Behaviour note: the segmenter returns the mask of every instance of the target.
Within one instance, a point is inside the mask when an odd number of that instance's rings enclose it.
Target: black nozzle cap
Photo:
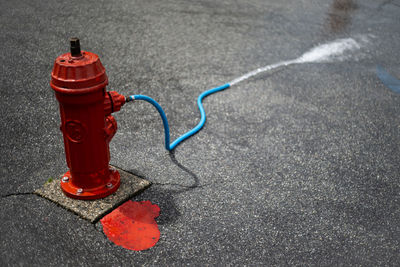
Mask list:
[[[70,38],[70,46],[71,56],[73,57],[77,57],[82,56],[80,47],[80,43],[79,38],[77,38],[73,37],[75,38]]]

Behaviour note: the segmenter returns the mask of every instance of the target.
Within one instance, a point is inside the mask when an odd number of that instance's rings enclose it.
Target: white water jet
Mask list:
[[[349,52],[360,49],[361,45],[355,40],[351,38],[347,38],[343,39],[338,39],[332,42],[320,45],[313,48],[306,52],[301,56],[296,59],[292,60],[283,61],[270,65],[256,69],[239,77],[228,83],[232,86],[238,83],[248,79],[262,72],[269,71],[276,68],[284,66],[288,66],[293,64],[312,63],[329,62],[346,59],[348,56],[344,55],[345,52]],[[366,37],[361,40],[367,42]]]

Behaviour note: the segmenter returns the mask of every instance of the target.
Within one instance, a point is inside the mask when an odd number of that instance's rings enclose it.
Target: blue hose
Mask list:
[[[152,104],[156,108],[160,115],[162,119],[164,127],[165,137],[165,146],[166,150],[170,151],[174,149],[177,145],[186,139],[195,134],[204,126],[206,120],[206,116],[202,102],[203,98],[216,92],[221,91],[230,87],[230,83],[228,83],[218,87],[208,90],[204,92],[198,97],[197,102],[200,111],[201,117],[200,121],[193,129],[178,137],[175,141],[170,144],[170,132],[167,118],[161,106],[153,99],[147,96],[141,95],[132,95],[127,98],[127,102],[134,100],[143,100],[148,102]]]

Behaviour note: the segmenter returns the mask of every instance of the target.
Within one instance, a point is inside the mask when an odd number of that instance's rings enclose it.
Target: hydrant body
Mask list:
[[[61,122],[60,128],[63,134],[66,160],[69,169],[61,180],[61,188],[67,196],[79,199],[96,199],[105,197],[115,192],[120,184],[120,175],[115,169],[109,166],[110,157],[109,152],[109,143],[118,128],[114,117],[110,115],[113,111],[118,111],[125,102],[125,98],[115,92],[107,92],[106,87],[108,80],[105,70],[96,54],[84,51],[74,52],[71,45],[71,52],[59,56],[55,61],[50,84],[59,103]]]

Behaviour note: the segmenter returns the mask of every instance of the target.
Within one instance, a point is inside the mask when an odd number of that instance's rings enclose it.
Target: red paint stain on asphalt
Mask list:
[[[104,217],[100,220],[102,224],[104,232],[109,239],[117,245],[125,248],[131,250],[139,251],[148,249],[154,246],[158,241],[160,237],[160,233],[155,218],[159,216],[160,209],[158,205],[153,204],[149,201],[144,201],[138,202],[128,201]]]

